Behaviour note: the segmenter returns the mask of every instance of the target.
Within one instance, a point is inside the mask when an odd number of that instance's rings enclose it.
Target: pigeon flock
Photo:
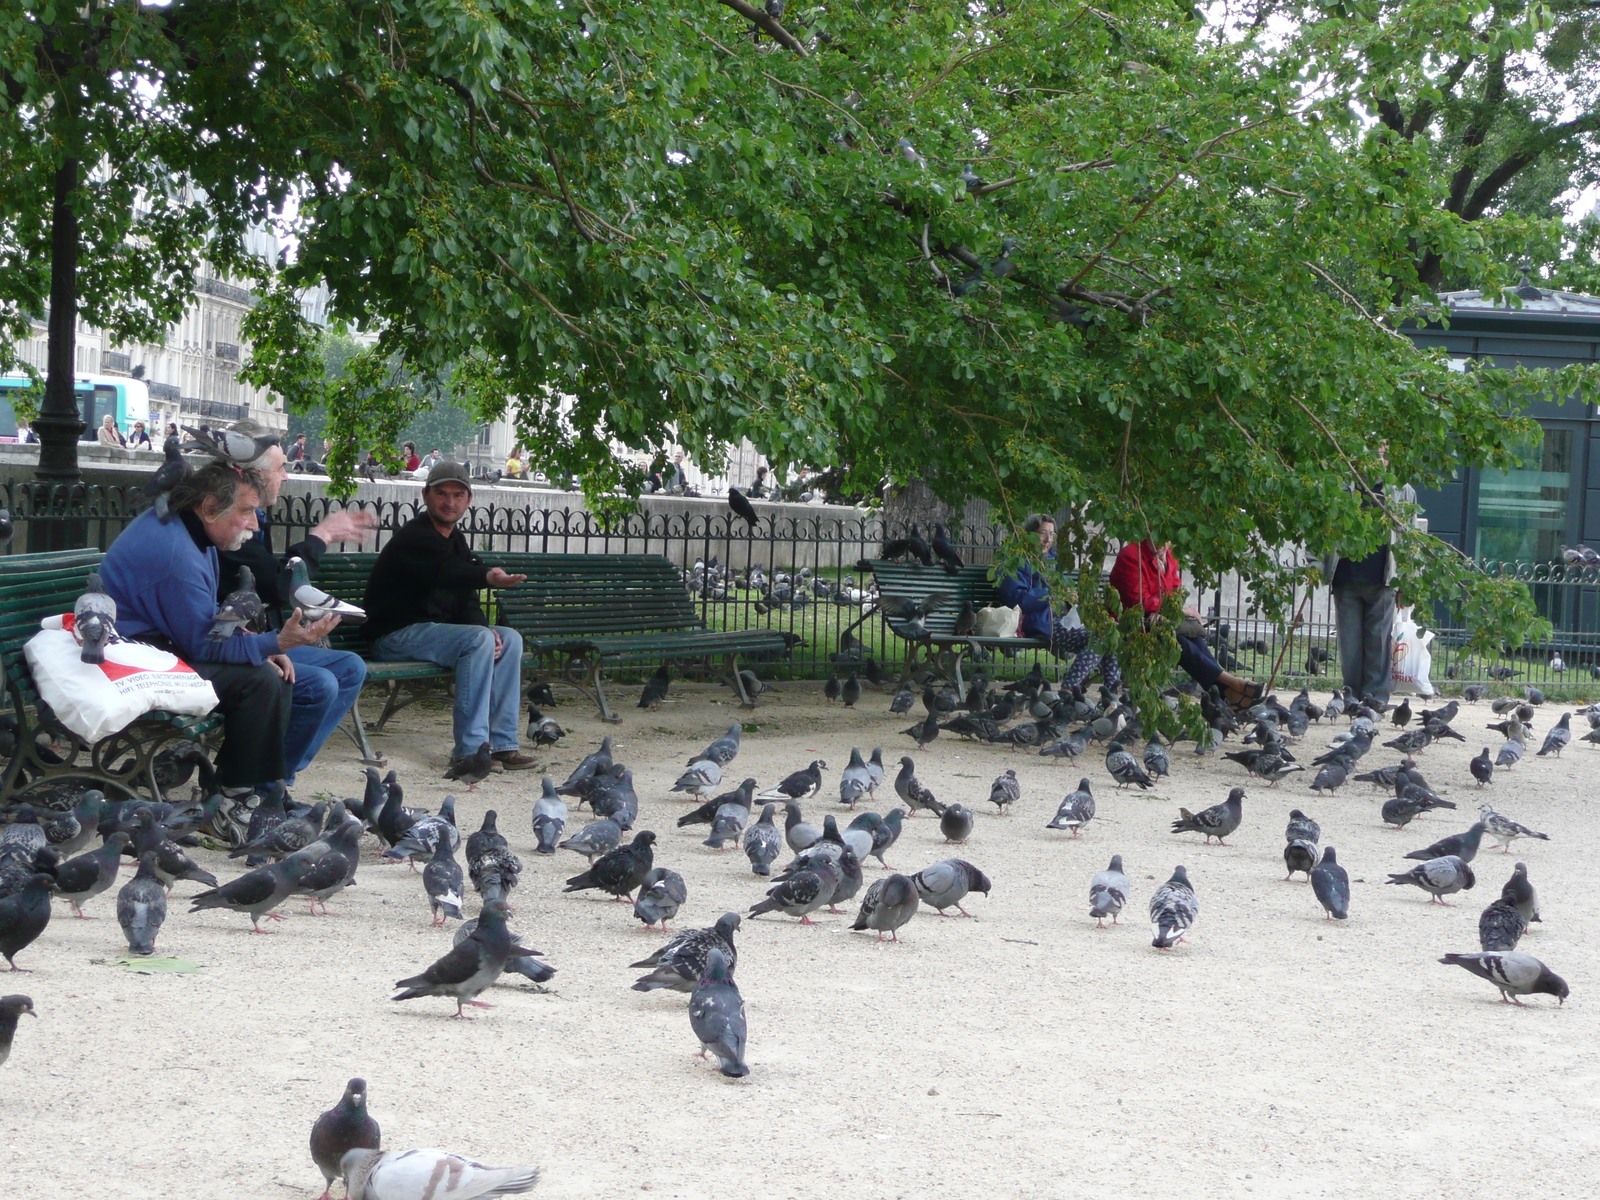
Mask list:
[[[881,945],[917,941],[917,914],[972,918],[996,887],[1008,892],[1029,881],[991,877],[980,863],[990,839],[1106,842],[1102,869],[1067,888],[1085,899],[1060,914],[1116,936],[1129,903],[1148,898],[1152,947],[1168,953],[1205,930],[1201,905],[1217,895],[1205,869],[1183,850],[1210,847],[1201,859],[1244,853],[1229,838],[1289,806],[1281,852],[1286,879],[1310,884],[1307,909],[1329,923],[1381,920],[1375,891],[1353,905],[1351,875],[1314,812],[1343,788],[1371,801],[1362,823],[1398,836],[1387,884],[1446,908],[1489,876],[1488,851],[1550,840],[1485,801],[1521,763],[1510,744],[1555,757],[1571,744],[1574,714],[1600,730],[1600,709],[1577,710],[1535,734],[1538,704],[1494,701],[1502,748],[1477,755],[1461,778],[1428,780],[1422,770],[1430,744],[1465,738],[1459,703],[1419,711],[1340,693],[1320,706],[1303,690],[1286,705],[1271,695],[1243,714],[1202,696],[1208,729],[1194,747],[1240,777],[1214,804],[1192,811],[1159,799],[1161,780],[1185,771],[1175,746],[1144,736],[1123,697],[1056,691],[1038,670],[995,688],[980,676],[964,695],[926,680],[909,754],[840,744],[765,780],[737,769],[746,730],[736,723],[674,763],[626,763],[609,735],[567,770],[484,812],[476,830],[459,824],[453,795],[431,810],[408,805],[398,772],[364,768],[362,796],[297,800],[278,789],[260,798],[243,843],[227,854],[198,855],[219,791],[202,755],[174,753],[160,774],[170,799],[155,804],[62,787],[10,809],[0,830],[0,951],[14,970],[48,969],[54,903],[83,918],[113,908],[130,958],[160,955],[182,922],[215,920],[217,909],[249,919],[239,932],[265,934],[296,898],[309,916],[363,903],[357,869],[386,870],[415,881],[416,952],[395,969],[392,1001],[467,1020],[497,984],[547,989],[558,973],[517,901],[523,876],[547,858],[561,881],[547,903],[593,903],[597,921],[658,933],[658,948],[611,962],[618,988],[686,996],[689,1046],[729,1080],[760,1074],[760,1027],[754,1042],[739,985],[741,932],[767,925],[758,953],[775,954],[774,940],[806,939],[821,913],[846,917],[838,931]],[[342,1177],[351,1196],[414,1200],[442,1170],[454,1181],[450,1197],[510,1194],[533,1187],[537,1167],[489,1167],[441,1150],[383,1150],[362,1079],[351,1079],[342,1100],[315,1121],[311,1156],[328,1184]],[[1480,977],[1511,1005],[1540,993],[1565,1002],[1569,984],[1525,948],[1542,912],[1528,863],[1517,862],[1479,921],[1479,948],[1438,958]],[[998,747],[965,755],[993,765],[958,796],[937,797],[916,775],[939,734]],[[1152,882],[1140,886],[1116,831],[1134,822],[1174,841],[1167,865],[1136,864]],[[0,1065],[27,1034],[18,1017],[49,1015],[49,997],[0,996]],[[1010,756],[1026,748],[1051,772],[1065,759],[1089,772],[1041,797]],[[680,871],[697,854],[718,869],[719,893],[708,902]],[[1457,833],[1440,827],[1465,789],[1475,793],[1477,819]],[[493,764],[468,755],[448,775],[470,790],[492,774]],[[529,737],[559,752],[561,726],[531,706]],[[1437,838],[1404,837],[1419,819]],[[428,939],[428,928],[450,931],[448,945]],[[850,702],[866,708],[871,694],[857,687]]]

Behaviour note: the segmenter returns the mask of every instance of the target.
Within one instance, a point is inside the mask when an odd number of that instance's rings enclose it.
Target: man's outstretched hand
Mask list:
[[[486,579],[486,585],[492,588],[501,588],[514,586],[524,582],[528,577],[524,574],[511,574],[498,567],[494,567],[489,570]]]

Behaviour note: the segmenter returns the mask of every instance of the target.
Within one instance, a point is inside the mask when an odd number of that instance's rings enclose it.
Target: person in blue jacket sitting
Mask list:
[[[285,752],[295,672],[288,652],[317,642],[339,623],[338,615],[302,625],[299,612],[279,630],[260,633],[218,625],[219,551],[236,551],[255,531],[263,484],[255,472],[212,462],[197,469],[170,494],[171,519],[163,523],[152,508],[144,510],[115,540],[99,567],[102,585],[118,605],[118,632],[129,639],[154,644],[177,655],[215,687],[225,727],[215,766],[221,791],[232,803],[223,816],[236,824],[248,815],[246,800],[256,788],[282,783],[287,775]]]
[[[1049,641],[1052,654],[1061,659],[1073,657],[1073,663],[1060,685],[1064,688],[1080,688],[1097,668],[1101,671],[1107,687],[1115,691],[1121,684],[1120,668],[1114,656],[1097,654],[1089,645],[1089,631],[1081,625],[1068,628],[1054,617],[1047,583],[1039,572],[1025,564],[1014,575],[1002,577],[998,585],[1004,604],[1022,609],[1020,635]],[[1043,557],[1055,561],[1056,525],[1052,518],[1042,513],[1032,513],[1023,522],[1023,531],[1037,536]]]

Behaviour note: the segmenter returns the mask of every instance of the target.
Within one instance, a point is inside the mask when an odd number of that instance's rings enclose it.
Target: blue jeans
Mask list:
[[[459,757],[475,753],[486,740],[494,753],[519,749],[521,637],[511,628],[420,622],[389,633],[373,642],[373,658],[385,661],[428,661],[456,671],[456,695],[454,709],[454,756]],[[498,661],[495,657],[495,632],[500,635],[504,649]]]
[[[1223,670],[1214,657],[1207,643],[1202,639],[1186,637],[1180,634],[1177,638],[1180,648],[1180,667],[1205,689],[1216,683]]]
[[[302,645],[287,652],[295,670],[291,709],[285,740],[284,752],[288,783],[292,784],[298,771],[308,766],[353,705],[365,681],[366,665],[357,654]]]

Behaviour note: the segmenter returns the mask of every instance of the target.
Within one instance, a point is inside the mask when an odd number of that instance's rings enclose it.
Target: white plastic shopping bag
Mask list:
[[[1429,646],[1435,635],[1432,631],[1419,631],[1412,617],[1413,607],[1397,608],[1392,633],[1392,655],[1391,684],[1394,691],[1414,690],[1425,699],[1435,695],[1431,682],[1431,653]]]
[[[974,632],[976,636],[987,638],[1013,638],[1019,636],[1022,611],[1019,607],[997,606],[987,606],[977,610]]]
[[[114,635],[105,648],[105,663],[95,664],[81,662],[81,645],[73,629],[73,613],[41,619],[41,630],[25,645],[25,654],[42,700],[48,704],[62,724],[91,744],[123,729],[148,712],[162,710],[197,718],[210,712],[219,702],[211,683],[198,675],[189,665],[169,652]]]

